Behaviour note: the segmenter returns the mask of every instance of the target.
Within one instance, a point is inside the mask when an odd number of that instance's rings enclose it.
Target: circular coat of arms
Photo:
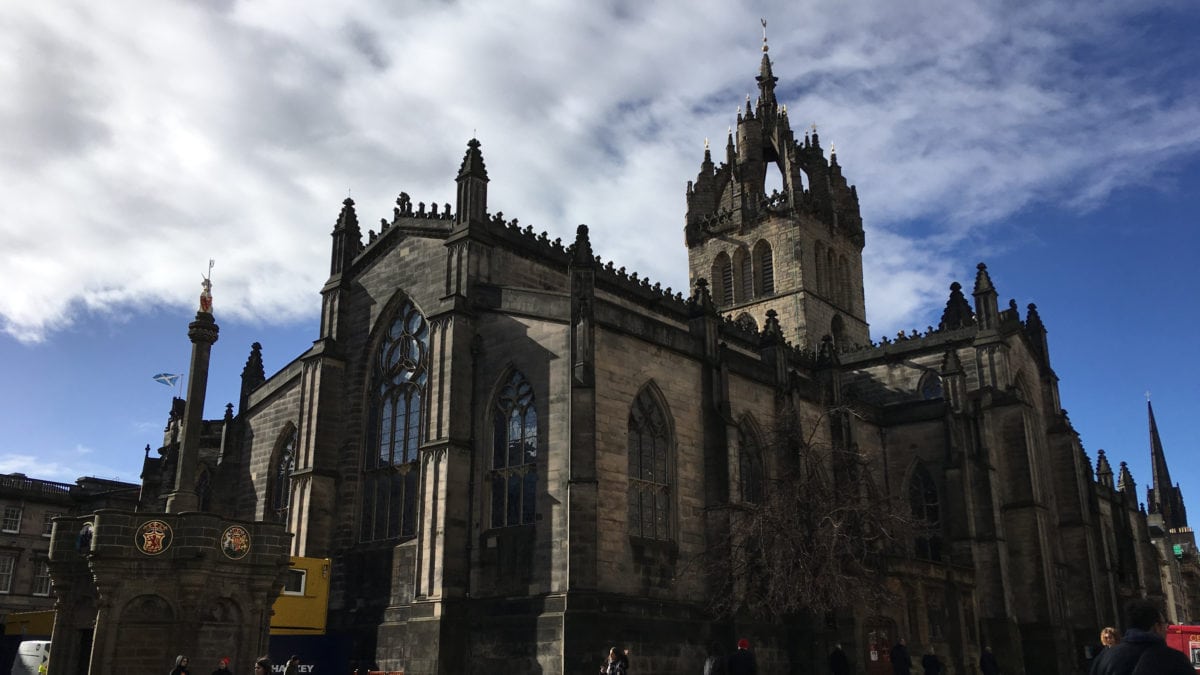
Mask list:
[[[221,549],[225,556],[234,560],[238,560],[244,557],[249,553],[251,545],[251,539],[247,530],[243,526],[235,525],[227,528],[224,532],[221,541]]]
[[[135,536],[135,545],[140,552],[147,555],[159,555],[169,548],[173,540],[173,533],[171,527],[165,522],[161,520],[150,520],[143,523],[137,530]]]

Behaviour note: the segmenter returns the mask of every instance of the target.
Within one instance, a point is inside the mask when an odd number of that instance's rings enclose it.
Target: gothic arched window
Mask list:
[[[751,256],[745,248],[740,248],[734,254],[733,263],[735,280],[735,291],[734,295],[737,302],[746,302],[754,298],[753,275]]]
[[[418,451],[423,435],[423,399],[428,376],[428,351],[429,327],[424,317],[410,299],[406,300],[392,318],[376,355],[370,395],[370,410],[363,462],[361,540],[366,541],[385,540],[412,536],[416,533],[418,480]]]
[[[493,447],[491,471],[491,527],[496,528],[534,523],[536,509],[537,472],[536,465],[539,450],[537,417],[532,387],[521,373],[514,372],[499,393],[493,413]]]
[[[648,539],[671,540],[670,512],[671,484],[668,467],[671,438],[667,415],[649,387],[644,387],[632,404],[628,420],[629,530],[631,535]]]
[[[764,481],[764,475],[761,448],[753,431],[742,425],[738,430],[739,473],[740,493],[742,502],[757,504],[762,502]]]
[[[716,258],[714,262],[712,279],[714,284],[713,300],[720,306],[727,306],[733,304],[733,272],[731,260],[727,254],[722,251]]]
[[[758,268],[758,282],[759,290],[762,295],[771,295],[775,293],[773,274],[773,258],[771,246],[765,240],[761,240],[756,244],[754,257]]]
[[[919,392],[923,400],[933,400],[943,398],[943,388],[940,376],[935,372],[931,370],[926,372],[921,378],[918,387]]]
[[[272,471],[270,508],[272,513],[281,521],[286,520],[291,497],[291,479],[295,464],[295,452],[296,432],[292,428],[281,445]]]
[[[909,496],[911,512],[918,529],[918,534],[915,540],[915,556],[920,559],[938,561],[942,560],[942,548],[940,502],[937,487],[929,473],[923,466],[919,465],[914,468],[909,480]]]

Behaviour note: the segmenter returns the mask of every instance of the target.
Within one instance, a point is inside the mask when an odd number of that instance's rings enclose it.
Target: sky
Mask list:
[[[1173,476],[1191,504],[1200,499],[1198,309],[1194,288],[1200,241],[1200,6],[1192,0],[1051,0],[1035,2],[949,0],[562,2],[551,1],[141,2],[0,3],[0,205],[0,471],[70,482],[85,474],[137,481],[145,446],[160,447],[173,389],[150,379],[158,372],[186,373],[192,346],[185,335],[210,258],[219,341],[214,345],[205,417],[218,419],[236,398],[251,342],[261,341],[268,375],[295,359],[316,339],[320,289],[328,275],[330,233],[344,198],[353,196],[364,229],[387,216],[401,190],[418,202],[454,202],[456,172],[470,137],[479,137],[490,177],[489,208],[569,242],[578,223],[588,223],[595,253],[678,291],[688,286],[683,227],[686,184],[699,170],[706,138],[719,149],[759,70],[764,18],[781,101],[795,125],[815,124],[858,192],[866,229],[866,301],[873,339],[937,324],[952,280],[971,288],[977,262],[986,262],[1002,302],[1035,303],[1045,324],[1063,403],[1092,461],[1103,447],[1114,466],[1128,461],[1142,499],[1150,477],[1146,398],[1149,391]]]

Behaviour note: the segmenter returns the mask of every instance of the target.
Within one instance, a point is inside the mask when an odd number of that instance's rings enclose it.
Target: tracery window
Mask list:
[[[514,372],[499,393],[493,413],[493,448],[491,472],[491,527],[498,528],[534,523],[536,510],[537,471],[536,466],[539,448],[537,415],[534,405],[534,395],[532,387],[522,373]]]
[[[295,453],[296,433],[293,428],[288,434],[279,452],[273,473],[271,507],[274,514],[281,520],[286,519],[291,497],[291,481],[295,466]]]
[[[631,407],[628,420],[629,529],[632,536],[660,540],[671,540],[670,511],[671,487],[668,462],[671,441],[667,415],[647,386],[636,397]]]
[[[423,399],[428,376],[428,352],[429,328],[425,318],[411,300],[406,300],[391,320],[377,354],[373,374],[367,435],[363,456],[361,540],[372,541],[414,536],[416,531],[418,482],[418,450],[423,434]]]
[[[739,479],[741,500],[746,503],[758,504],[762,502],[764,477],[761,449],[754,433],[743,425],[738,429]]]
[[[909,496],[911,512],[919,530],[915,542],[915,556],[920,559],[938,561],[942,560],[942,548],[940,502],[936,485],[929,473],[922,465],[914,468],[909,480]]]

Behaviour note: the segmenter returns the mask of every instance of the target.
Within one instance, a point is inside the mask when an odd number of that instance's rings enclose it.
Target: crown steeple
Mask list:
[[[771,62],[769,56],[769,49],[766,32],[767,21],[762,18],[763,34],[762,55],[759,74],[755,77],[760,91],[760,106],[774,109],[777,104],[775,93],[775,88],[778,78],[773,75]]]

